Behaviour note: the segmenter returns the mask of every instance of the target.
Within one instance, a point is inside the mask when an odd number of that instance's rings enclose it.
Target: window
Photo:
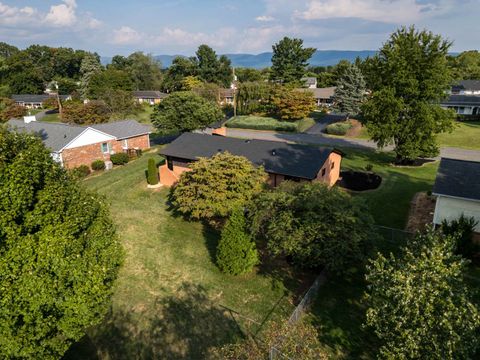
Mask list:
[[[171,158],[168,158],[167,161],[167,166],[169,170],[173,171],[173,162]]]
[[[126,140],[123,140],[123,147],[124,149],[128,149],[128,139],[124,139]]]
[[[322,177],[324,177],[326,173],[326,169],[324,168],[323,167],[321,174]]]
[[[333,163],[332,161],[331,167],[332,171],[334,169],[335,165],[334,161]]]
[[[109,145],[108,143],[102,143],[101,145],[101,149],[102,153],[108,153],[110,152]]]

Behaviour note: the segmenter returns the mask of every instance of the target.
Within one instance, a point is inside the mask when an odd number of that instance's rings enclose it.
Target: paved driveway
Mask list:
[[[317,121],[315,125],[314,125],[305,132],[306,133],[308,134],[321,135],[323,134],[325,129],[328,125],[332,123],[346,120],[346,115],[338,114],[326,114]]]

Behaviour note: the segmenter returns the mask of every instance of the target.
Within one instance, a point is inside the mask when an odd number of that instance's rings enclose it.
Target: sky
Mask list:
[[[376,50],[387,40],[390,33],[400,26],[414,24],[419,28],[425,28],[453,42],[452,51],[480,49],[480,0],[148,0],[0,0],[0,40],[24,48],[32,44],[69,47],[94,51],[103,56],[127,55],[135,51],[142,51],[153,54],[192,55],[200,44],[207,43],[219,53],[258,53],[270,51],[272,44],[286,36],[303,38],[306,45],[322,50]]]

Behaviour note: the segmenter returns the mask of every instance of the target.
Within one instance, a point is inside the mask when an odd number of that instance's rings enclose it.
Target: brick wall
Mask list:
[[[62,155],[63,164],[65,168],[74,168],[82,165],[86,165],[90,166],[93,161],[98,159],[106,161],[110,159],[110,154],[106,153],[102,153],[101,143],[94,144],[68,149],[63,150]],[[144,150],[150,147],[148,134],[127,139],[128,141],[128,148],[138,148]],[[115,139],[111,141],[106,141],[109,143],[110,149],[117,153],[123,152],[123,140],[116,141]]]
[[[332,152],[327,159],[317,175],[316,181],[320,181],[324,182],[330,186],[334,186],[338,179],[339,179],[340,173],[341,162],[342,156],[336,153]],[[324,169],[325,171],[325,175],[322,175]]]

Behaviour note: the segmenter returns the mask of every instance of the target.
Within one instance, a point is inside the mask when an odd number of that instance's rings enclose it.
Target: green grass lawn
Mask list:
[[[260,130],[282,131],[289,132],[302,132],[306,130],[315,124],[315,120],[311,117],[295,121],[282,121],[271,117],[257,116],[238,116],[227,121],[226,126],[232,128],[238,128]]]
[[[155,107],[145,104],[141,106],[140,110],[134,113],[126,115],[124,115],[120,117],[112,117],[112,121],[113,120],[134,119],[141,123],[150,124],[151,124],[151,122],[150,117],[153,112],[154,108]]]
[[[480,150],[480,121],[470,121],[468,122],[456,122],[456,126],[455,130],[451,133],[446,133],[439,135],[438,139],[441,146],[448,147],[455,147],[469,149],[473,149]]]
[[[59,114],[60,113],[54,113],[52,114],[46,114],[41,120],[41,121],[46,122],[61,122],[61,120]]]
[[[263,266],[254,273],[239,277],[226,276],[219,271],[214,262],[214,255],[219,234],[195,222],[189,222],[172,215],[167,202],[168,189],[152,190],[146,188],[145,172],[149,158],[162,159],[154,152],[147,152],[139,159],[127,165],[84,180],[87,187],[105,196],[110,204],[111,212],[126,254],[125,262],[120,272],[114,293],[111,313],[102,325],[88,331],[89,336],[72,348],[67,358],[72,359],[90,358],[109,359],[158,358],[202,358],[208,347],[232,341],[241,336],[237,326],[255,332],[262,327],[237,316],[238,323],[220,306],[225,306],[261,324],[268,317],[287,316],[293,310],[292,297],[299,288],[309,286],[311,278],[292,272],[285,267],[269,265]]]

